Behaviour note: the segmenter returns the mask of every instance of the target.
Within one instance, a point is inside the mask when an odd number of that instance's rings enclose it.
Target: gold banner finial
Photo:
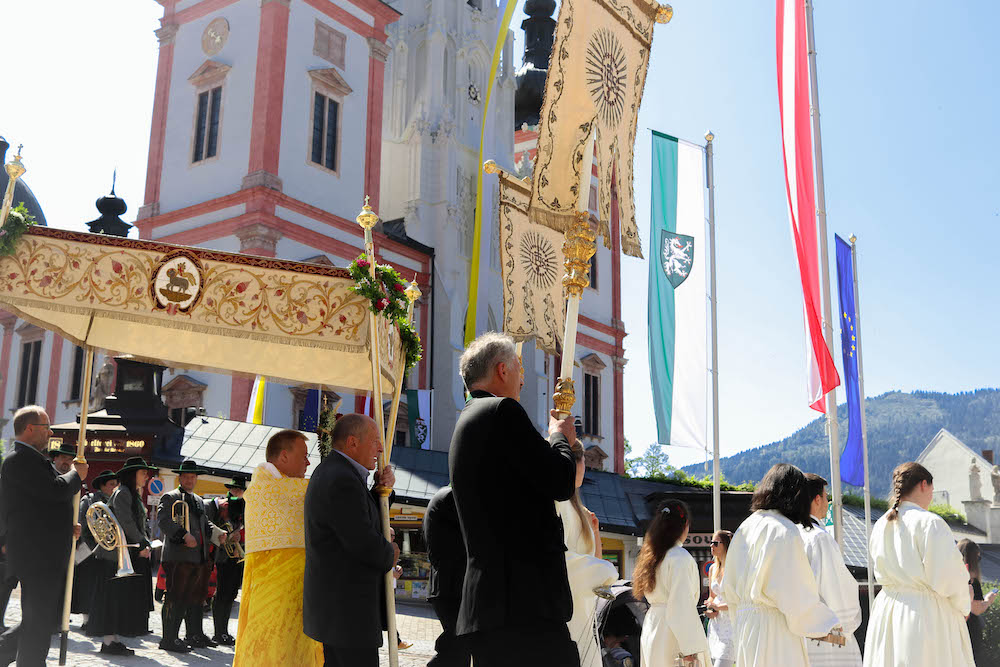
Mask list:
[[[17,179],[21,177],[26,171],[26,169],[21,161],[21,150],[24,144],[20,144],[16,155],[12,161],[7,163],[4,168],[9,177],[9,181],[0,206],[0,225],[4,224],[12,206],[16,183]]]
[[[673,10],[670,4],[663,4],[658,9],[656,15],[656,23],[665,24],[671,21],[673,14]]]
[[[487,174],[494,174],[499,173],[500,170],[497,164],[494,160],[488,160],[483,163],[483,172]]]
[[[416,302],[422,295],[416,280],[416,274],[409,285],[405,290],[404,293],[408,300],[412,303]]]
[[[714,135],[710,129],[705,135],[705,138],[707,142],[711,143],[714,139]]]
[[[356,218],[357,223],[367,231],[372,229],[379,220],[379,216],[375,213],[369,203],[369,196],[365,195],[365,202],[361,211]]]
[[[596,253],[596,235],[590,224],[590,212],[577,212],[570,227],[565,233],[563,248],[565,259],[564,263],[566,271],[562,281],[568,295],[581,297],[584,289],[590,282],[589,270],[591,257]]]

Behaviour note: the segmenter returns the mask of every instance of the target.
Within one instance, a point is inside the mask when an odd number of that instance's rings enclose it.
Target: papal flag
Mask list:
[[[710,361],[707,352],[708,325],[707,252],[704,148],[654,131],[652,135],[652,187],[649,277],[648,285],[649,361],[659,444],[706,449]]]
[[[653,0],[561,0],[540,118],[537,159],[534,171],[530,213],[532,221],[563,232],[573,220],[578,205],[581,184],[589,193],[592,166],[583,164],[585,144],[596,131],[594,158],[597,164],[599,232],[608,248],[612,247],[608,225],[611,215],[611,191],[614,178],[618,197],[622,251],[629,256],[642,257],[641,246],[635,220],[633,196],[633,156],[639,107],[644,87],[655,21],[667,22],[672,11]]]
[[[552,354],[557,354],[563,331],[564,309],[562,278],[564,272],[563,235],[548,227],[530,223],[527,212],[531,186],[515,176],[496,167],[490,167],[499,173],[499,212],[501,273],[503,296],[503,331],[519,342],[535,338],[536,347]]]
[[[247,423],[260,424],[264,424],[264,415],[266,388],[267,386],[266,377],[257,375],[255,378],[248,407],[246,419]]]

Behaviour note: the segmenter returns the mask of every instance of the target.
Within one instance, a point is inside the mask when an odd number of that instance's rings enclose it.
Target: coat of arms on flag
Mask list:
[[[692,268],[694,256],[694,236],[677,234],[666,230],[661,230],[660,259],[662,270],[675,290],[689,277]]]
[[[492,165],[488,171],[497,171],[499,178],[500,253],[504,310],[503,319],[503,331],[518,341],[534,339],[537,347],[555,355],[562,336],[564,314],[562,276],[564,271],[563,234],[548,227],[530,223],[527,212],[531,185]]]

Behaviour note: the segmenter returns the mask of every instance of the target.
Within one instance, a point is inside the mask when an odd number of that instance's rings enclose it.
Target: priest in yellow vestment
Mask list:
[[[323,646],[303,633],[303,583],[305,563],[304,534],[304,500],[308,482],[304,475],[309,464],[305,436],[295,430],[283,430],[271,437],[267,444],[266,461],[257,467],[245,494],[245,549],[247,553],[233,667],[294,665],[304,667],[324,665]]]

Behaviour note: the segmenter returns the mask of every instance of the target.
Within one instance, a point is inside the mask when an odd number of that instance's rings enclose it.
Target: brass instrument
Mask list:
[[[227,538],[224,542],[224,548],[228,557],[231,558],[236,558],[241,561],[246,558],[246,553],[238,541],[234,542],[230,542],[228,538],[234,532],[234,528],[231,522],[227,521],[221,528],[227,533]]]
[[[88,509],[86,513],[87,524],[98,545],[108,551],[117,550],[118,570],[115,577],[119,578],[132,576],[136,574],[133,569],[128,551],[128,546],[138,546],[126,544],[124,532],[110,508],[104,502],[95,502]]]
[[[182,524],[186,532],[190,534],[190,529],[189,508],[186,502],[183,498],[176,501],[171,505],[171,518],[174,523]],[[181,505],[180,509],[178,512],[178,505]]]

